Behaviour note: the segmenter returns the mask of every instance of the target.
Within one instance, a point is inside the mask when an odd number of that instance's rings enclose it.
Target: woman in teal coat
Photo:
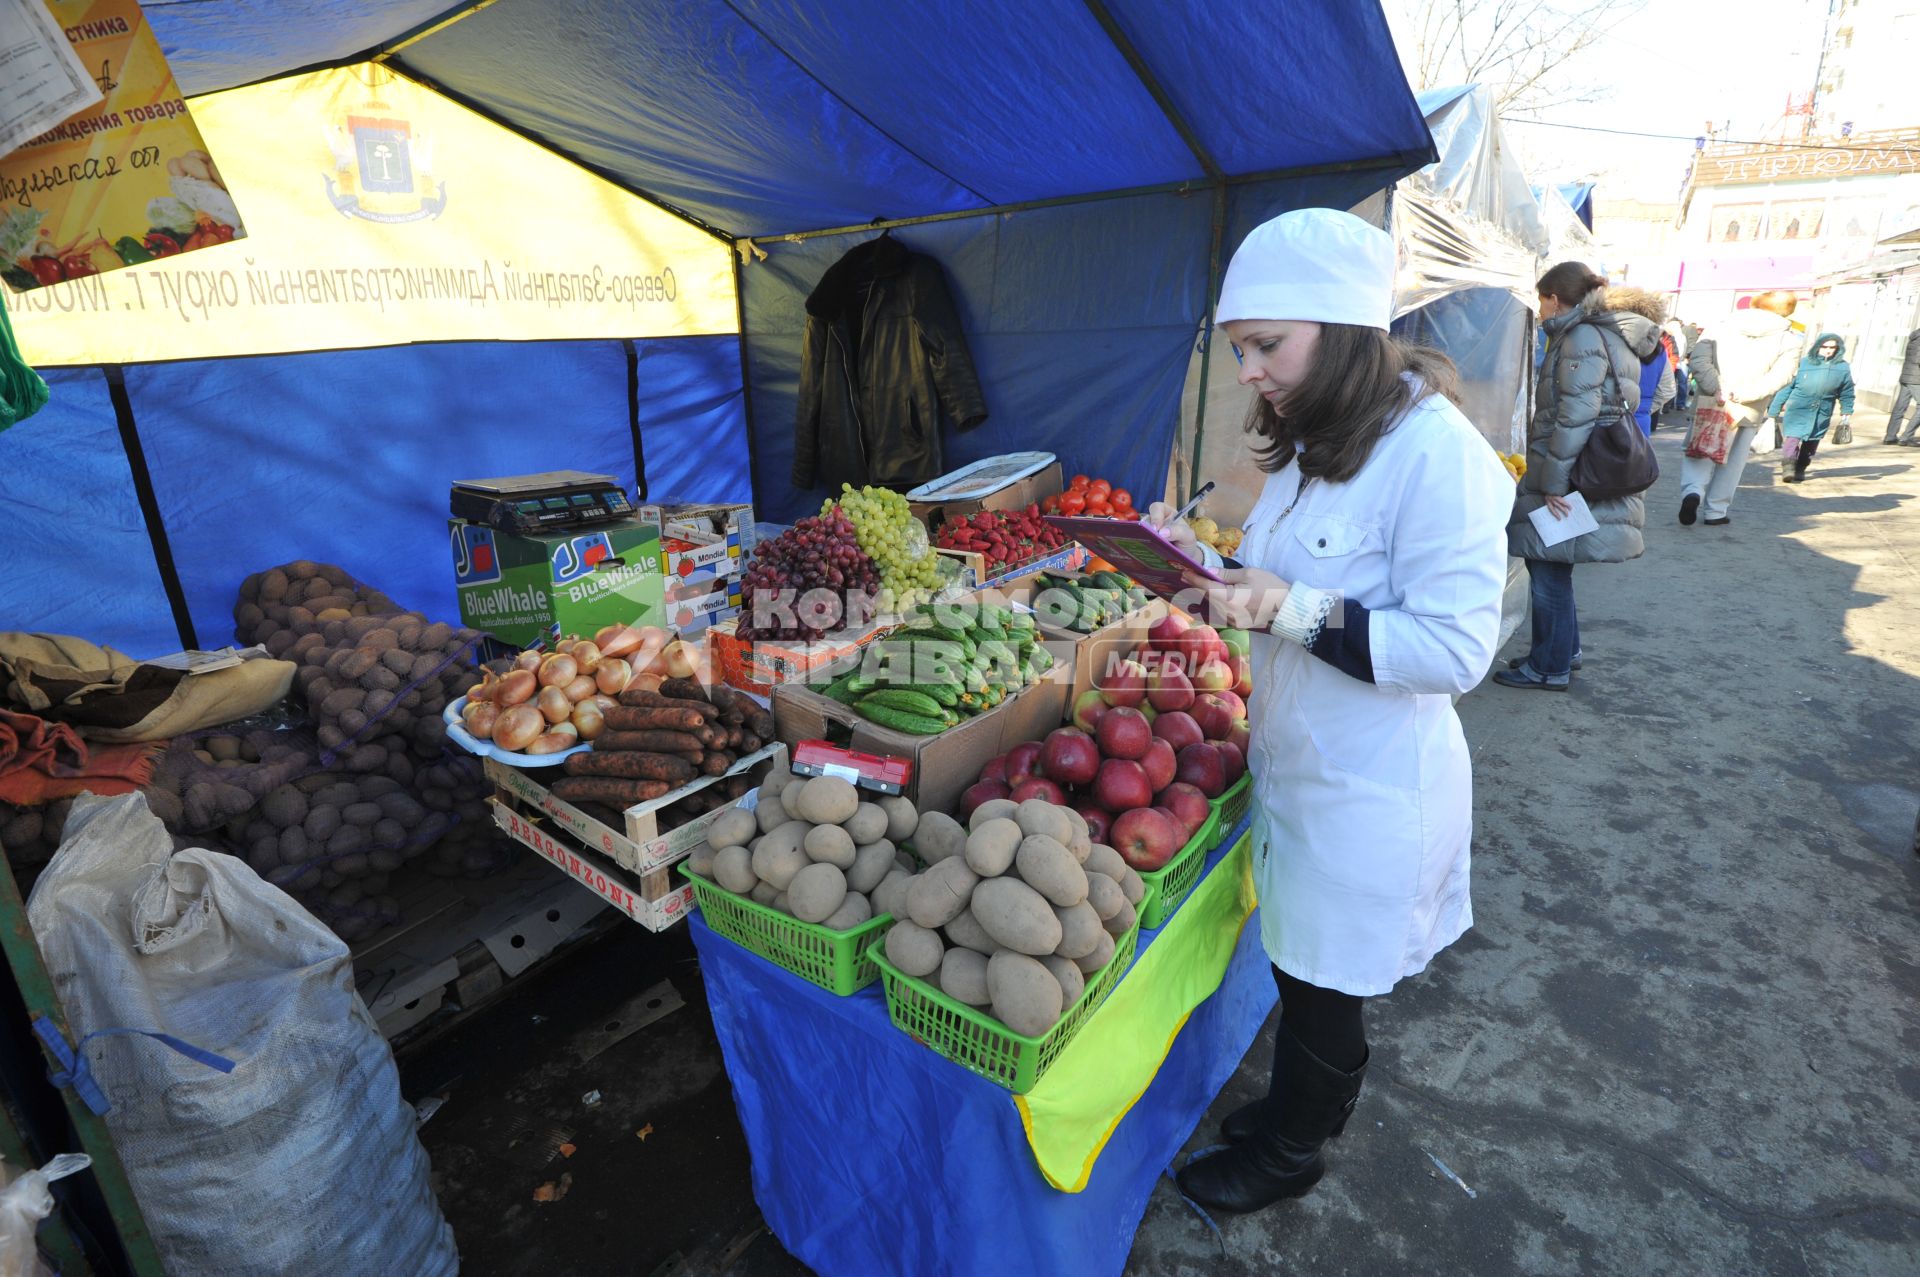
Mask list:
[[[1835,333],[1822,333],[1816,340],[1812,353],[1801,360],[1793,380],[1773,395],[1768,414],[1778,420],[1783,435],[1800,440],[1797,457],[1791,462],[1791,473],[1782,475],[1788,483],[1801,482],[1821,440],[1826,436],[1837,400],[1842,424],[1849,424],[1854,404],[1854,384],[1848,363],[1844,359],[1844,340]]]

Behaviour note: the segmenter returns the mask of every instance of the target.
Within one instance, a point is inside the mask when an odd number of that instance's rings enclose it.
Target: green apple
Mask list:
[[[1242,629],[1220,629],[1217,634],[1230,650],[1243,659],[1247,658],[1250,652],[1250,633]]]

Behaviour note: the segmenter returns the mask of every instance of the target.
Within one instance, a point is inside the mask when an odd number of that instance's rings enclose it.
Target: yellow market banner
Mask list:
[[[95,76],[105,100],[0,156],[0,279],[19,293],[244,238],[246,232],[237,208],[203,143],[137,0],[45,0],[83,68]]]
[[[154,361],[456,340],[531,340],[719,334],[738,331],[730,246],[699,229],[392,71],[370,63],[293,77],[193,99],[193,118],[246,220],[247,238],[13,296],[9,306],[26,360],[40,366]]]

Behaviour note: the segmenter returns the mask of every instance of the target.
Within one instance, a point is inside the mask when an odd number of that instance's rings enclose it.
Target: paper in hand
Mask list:
[[[1542,539],[1544,546],[1551,547],[1583,534],[1597,530],[1599,526],[1583,496],[1577,492],[1571,492],[1563,498],[1571,508],[1565,518],[1556,518],[1551,509],[1544,505],[1530,513],[1529,517]]]

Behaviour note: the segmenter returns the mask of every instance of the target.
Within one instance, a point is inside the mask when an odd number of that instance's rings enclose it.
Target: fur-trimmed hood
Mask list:
[[[1656,326],[1664,324],[1668,317],[1667,303],[1663,297],[1647,290],[1630,286],[1613,286],[1606,290],[1604,304],[1608,310],[1630,312],[1644,317]]]

